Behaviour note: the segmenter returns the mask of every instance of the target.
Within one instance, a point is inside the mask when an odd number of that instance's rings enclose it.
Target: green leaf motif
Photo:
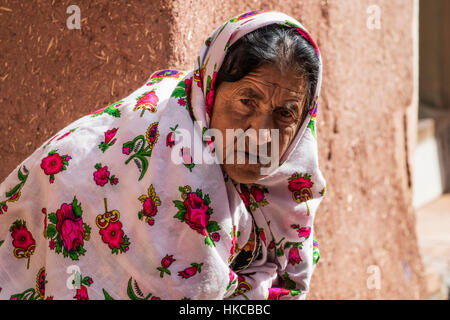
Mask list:
[[[310,128],[311,131],[315,139],[316,137],[317,139],[316,135],[315,126],[315,122],[314,120],[310,120],[307,127]]]
[[[210,233],[214,232],[220,230],[221,230],[221,229],[217,222],[215,221],[211,221],[207,224],[206,228],[209,234]]]
[[[183,202],[178,200],[173,200],[173,202],[177,208],[181,211],[186,211],[186,209]]]
[[[212,237],[209,237],[209,236],[205,238],[205,244],[210,245],[208,246],[214,247],[215,245],[214,241],[210,238]]]
[[[181,98],[186,96],[186,93],[184,89],[180,88],[177,88],[173,91],[172,96],[172,97]]]
[[[46,230],[46,232],[47,238],[51,238],[50,239],[55,237],[58,232],[55,225],[53,224],[49,224]]]
[[[186,221],[185,220],[184,215],[186,212],[187,211],[180,211],[173,217],[177,219],[178,219],[182,222]]]
[[[106,113],[114,117],[120,117],[121,114],[119,110],[113,106],[111,106],[107,108],[103,111]]]
[[[80,204],[81,206],[81,203],[79,204],[75,196],[72,202],[72,209],[76,219],[82,216],[82,210]]]
[[[78,255],[76,251],[72,249],[73,250],[70,250],[69,254],[68,254],[72,260],[79,260]],[[65,248],[64,253],[68,252],[67,251]],[[67,254],[63,255],[66,257],[67,257]]]
[[[105,289],[101,289],[103,290],[103,295],[104,293],[105,300],[115,300],[115,299],[111,297]]]
[[[209,205],[211,202],[209,195],[210,194],[206,194],[204,198],[204,203],[207,205]]]

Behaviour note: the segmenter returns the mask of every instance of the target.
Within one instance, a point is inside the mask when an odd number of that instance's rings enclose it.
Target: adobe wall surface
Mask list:
[[[320,101],[318,134],[321,166],[328,183],[326,197],[317,214],[316,230],[321,252],[321,260],[313,276],[309,299],[410,299],[425,298],[422,266],[417,245],[414,214],[411,207],[411,173],[410,157],[416,118],[413,58],[413,0],[379,1],[314,1],[219,1],[161,1],[147,5],[137,1],[131,6],[119,1],[78,1],[83,20],[81,30],[67,30],[65,22],[68,16],[65,12],[71,1],[55,2],[54,6],[44,0],[35,4],[3,1],[0,12],[0,101],[2,112],[0,123],[0,180],[52,135],[71,122],[92,111],[116,101],[132,92],[145,81],[154,70],[167,67],[190,69],[203,41],[220,24],[241,12],[258,9],[273,9],[292,15],[304,24],[317,42],[323,55],[324,75]],[[367,7],[377,3],[381,11],[381,29],[367,29]],[[379,267],[381,286],[379,290],[367,287],[367,280],[374,272],[371,266]]]

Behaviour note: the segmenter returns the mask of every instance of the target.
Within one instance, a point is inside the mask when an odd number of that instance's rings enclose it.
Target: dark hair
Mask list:
[[[287,70],[293,70],[297,76],[301,77],[306,81],[307,91],[303,113],[301,118],[302,122],[306,116],[313,99],[318,80],[319,70],[319,60],[313,47],[295,28],[285,26],[278,24],[271,24],[251,32],[242,37],[230,47],[218,72],[215,84],[215,91],[223,81],[228,82],[234,82],[239,80],[265,63],[271,63],[278,67],[280,71]]]

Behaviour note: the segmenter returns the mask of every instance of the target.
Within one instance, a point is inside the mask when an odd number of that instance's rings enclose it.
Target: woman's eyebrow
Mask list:
[[[263,96],[262,95],[251,88],[244,88],[238,91],[239,94],[242,94],[250,98],[258,100],[263,100]]]

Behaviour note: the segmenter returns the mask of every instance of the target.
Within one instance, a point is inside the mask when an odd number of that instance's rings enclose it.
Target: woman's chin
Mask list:
[[[227,175],[233,180],[238,183],[247,184],[256,183],[260,179],[264,177],[260,172],[261,170],[261,164],[222,164],[223,168]]]

